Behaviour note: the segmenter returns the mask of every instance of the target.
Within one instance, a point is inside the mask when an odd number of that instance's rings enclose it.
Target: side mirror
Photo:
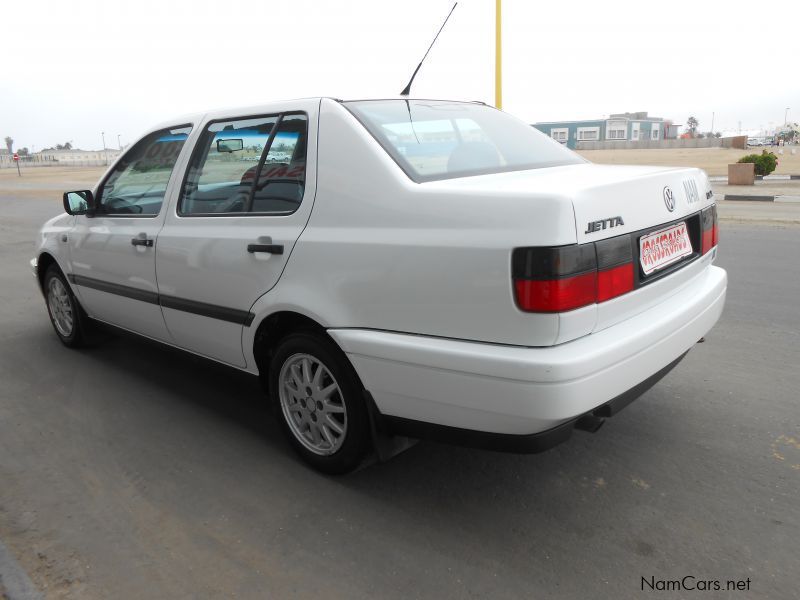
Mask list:
[[[65,212],[71,215],[85,215],[92,216],[94,211],[94,199],[91,190],[82,190],[80,191],[74,191],[63,193],[63,203]]]
[[[230,153],[243,150],[243,139],[221,139],[216,141],[217,147],[217,151],[221,153]]]

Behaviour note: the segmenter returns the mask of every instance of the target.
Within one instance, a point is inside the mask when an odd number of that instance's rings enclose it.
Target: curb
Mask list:
[[[800,180],[800,175],[789,174],[791,175],[780,175],[756,176],[756,180],[765,180],[769,181],[782,180]]]
[[[780,174],[782,175],[755,176],[756,181],[777,181],[800,180],[800,174],[792,174],[786,175]],[[709,176],[709,181],[715,183],[728,182],[728,176]]]
[[[775,202],[775,196],[773,195],[769,196],[765,195],[733,195],[727,194],[723,196],[723,200],[728,201],[756,201]]]
[[[724,195],[723,200],[730,201],[759,201],[783,203],[800,203],[800,195]]]

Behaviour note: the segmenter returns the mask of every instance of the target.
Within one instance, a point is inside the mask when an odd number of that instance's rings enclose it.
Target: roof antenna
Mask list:
[[[407,96],[410,94],[411,86],[417,73],[422,65],[422,64],[433,46],[457,5],[457,1],[453,6],[428,49],[420,62],[416,68],[410,80],[407,85],[404,89],[400,94],[402,96]]]

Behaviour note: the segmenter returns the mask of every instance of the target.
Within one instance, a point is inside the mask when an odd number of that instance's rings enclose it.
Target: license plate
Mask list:
[[[693,250],[685,222],[643,235],[639,240],[640,252],[640,263],[644,274],[648,275],[679,260],[684,257],[692,254]]]

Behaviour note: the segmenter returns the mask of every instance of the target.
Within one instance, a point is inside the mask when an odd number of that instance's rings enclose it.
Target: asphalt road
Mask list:
[[[748,580],[750,591],[655,593],[659,598],[800,598],[800,311],[800,227],[723,222],[719,264],[730,270],[728,307],[716,329],[662,382],[593,435],[577,431],[570,442],[541,455],[516,456],[421,443],[389,462],[340,478],[326,478],[309,470],[294,457],[261,399],[260,387],[252,378],[154,344],[127,337],[111,337],[97,348],[72,352],[58,343],[27,265],[37,225],[58,210],[57,194],[0,192],[0,542],[46,598],[613,598],[643,598],[642,579]]]

